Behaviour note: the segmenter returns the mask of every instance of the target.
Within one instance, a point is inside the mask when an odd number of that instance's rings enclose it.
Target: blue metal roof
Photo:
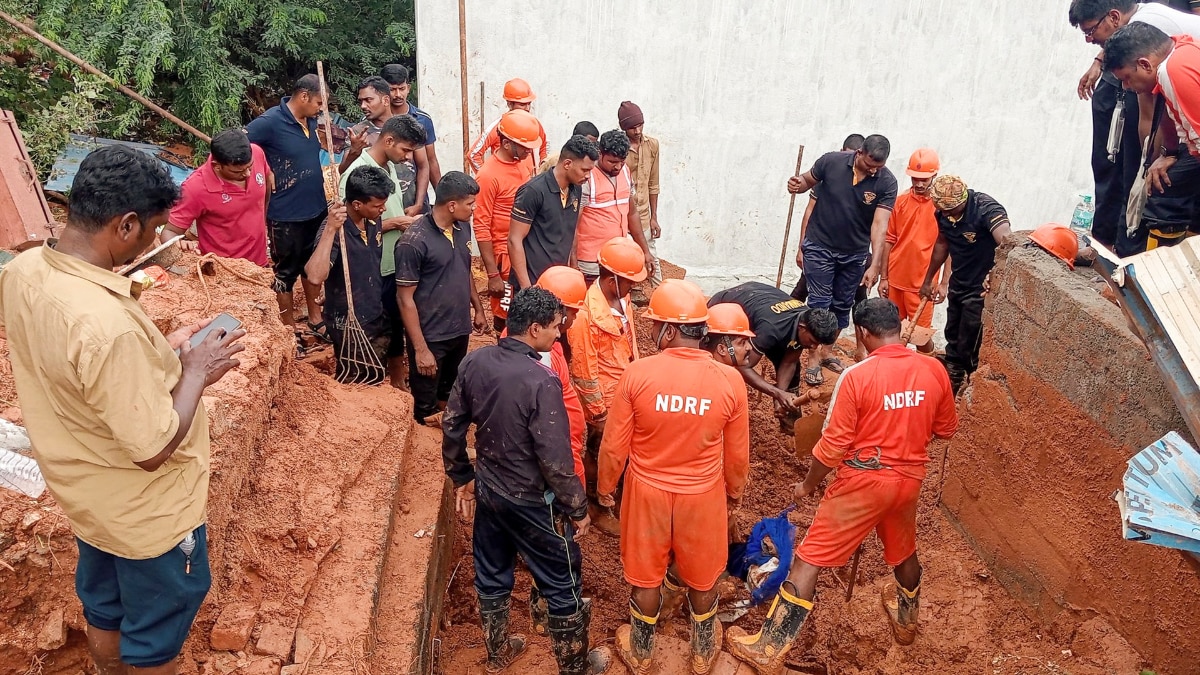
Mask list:
[[[71,134],[67,145],[59,155],[44,186],[46,190],[68,193],[80,164],[89,153],[102,146],[119,145],[138,150],[158,159],[167,167],[176,184],[180,184],[195,170],[183,168],[162,160],[160,153],[166,152],[165,148],[157,145]]]
[[[1114,495],[1120,507],[1124,538],[1200,554],[1200,455],[1177,433],[1173,431],[1128,461],[1128,467],[1123,480],[1123,490]]]

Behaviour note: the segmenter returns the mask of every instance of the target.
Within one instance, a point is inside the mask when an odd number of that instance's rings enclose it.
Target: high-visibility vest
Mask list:
[[[603,244],[613,238],[626,236],[628,232],[628,218],[632,188],[632,181],[628,168],[623,165],[614,182],[596,166],[587,177],[591,197],[579,215],[576,232],[576,256],[578,260],[592,262],[597,260],[599,251]]]

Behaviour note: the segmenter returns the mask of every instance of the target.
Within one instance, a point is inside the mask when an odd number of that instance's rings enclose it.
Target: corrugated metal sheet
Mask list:
[[[1161,248],[1118,261],[1105,251],[1101,264],[1119,289],[1123,308],[1132,325],[1146,344],[1194,438],[1200,439],[1200,344],[1200,237],[1190,237],[1175,247]]]
[[[162,147],[157,145],[71,134],[67,145],[57,158],[44,187],[48,190],[65,193],[69,191],[79,165],[88,154],[99,147],[110,145],[120,145],[132,148],[159,159],[169,170],[174,181],[180,185],[195,169],[186,168],[163,160],[163,154],[170,154]]]

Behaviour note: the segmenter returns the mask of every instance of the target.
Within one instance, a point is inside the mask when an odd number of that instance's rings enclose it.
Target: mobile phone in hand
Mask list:
[[[222,313],[217,316],[206,326],[202,329],[198,331],[189,339],[189,343],[192,348],[196,347],[205,340],[210,333],[217,330],[223,330],[226,335],[241,327],[241,322],[230,314],[226,313]],[[178,355],[180,350],[175,350]]]

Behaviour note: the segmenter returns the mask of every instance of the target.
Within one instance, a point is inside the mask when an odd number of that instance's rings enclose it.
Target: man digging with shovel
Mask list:
[[[912,644],[917,630],[921,568],[916,555],[916,508],[928,458],[926,446],[933,437],[949,438],[957,431],[958,420],[948,375],[936,360],[907,350],[901,337],[897,306],[880,297],[859,302],[853,311],[856,336],[869,352],[868,358],[847,368],[834,389],[824,433],[814,448],[809,473],[794,492],[797,503],[812,494],[834,468],[838,474],[823,497],[808,532],[797,547],[791,571],[769,611],[761,630],[752,636],[736,626],[726,631],[726,647],[733,655],[766,675],[781,672],[787,655],[813,605],[817,579],[822,568],[844,566],[873,528],[883,542],[885,561],[895,569],[896,587],[894,598],[885,585],[882,598],[897,644]]]
[[[799,412],[792,402],[799,385],[799,373],[802,353],[806,349],[814,350],[811,363],[818,359],[815,349],[821,345],[832,345],[836,340],[839,330],[836,316],[829,309],[811,308],[792,298],[787,292],[761,282],[748,282],[738,286],[718,292],[708,301],[711,308],[724,303],[732,303],[740,306],[750,321],[749,330],[754,335],[750,339],[751,350],[741,357],[736,366],[747,384],[774,399],[776,416],[783,420]],[[769,359],[776,373],[776,383],[772,385],[756,368],[764,355]],[[787,426],[786,432],[791,433],[791,427]]]

